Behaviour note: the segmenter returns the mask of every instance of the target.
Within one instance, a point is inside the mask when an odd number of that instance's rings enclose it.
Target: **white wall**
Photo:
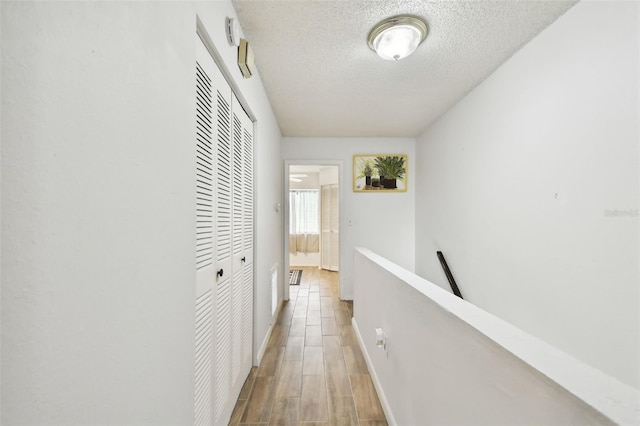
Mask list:
[[[340,160],[345,163],[340,188],[343,197],[340,212],[340,298],[349,300],[353,298],[352,271],[354,246],[363,246],[376,251],[410,270],[414,269],[414,164],[415,140],[406,138],[283,138],[283,159],[288,160]],[[396,153],[408,154],[408,191],[403,193],[354,193],[352,181],[353,169],[353,154],[377,154]]]
[[[610,424],[635,425],[640,421],[640,402],[637,390],[585,364],[462,299],[365,249],[357,249],[354,258],[354,313],[353,324],[388,421],[390,425],[569,425]],[[376,328],[381,328],[386,336],[386,347],[376,347]]]
[[[580,2],[534,39],[417,139],[416,273],[448,289],[447,282],[436,257],[436,250],[443,250],[463,295],[471,302],[632,386],[639,387],[639,218],[638,79],[639,7],[637,2]],[[622,211],[623,216],[611,216],[610,209]]]
[[[257,118],[256,149],[257,234],[256,239],[256,339],[264,338],[270,323],[269,267],[275,263],[282,264],[282,219],[273,206],[282,200],[280,133],[258,77],[243,81],[235,64],[235,52],[224,42],[224,16],[235,16],[229,1],[204,3],[166,2],[2,2],[2,420],[2,424],[193,424],[194,385],[195,188],[194,183],[196,12],[207,28],[239,90]]]
[[[325,185],[339,184],[339,167],[329,166],[331,167],[324,167],[320,169],[319,178],[319,182],[320,186]]]

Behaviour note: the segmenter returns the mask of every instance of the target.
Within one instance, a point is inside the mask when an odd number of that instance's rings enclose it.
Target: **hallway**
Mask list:
[[[351,324],[352,303],[338,300],[338,273],[320,270],[314,267],[305,267],[300,285],[290,287],[290,301],[285,303],[279,316],[260,366],[253,368],[242,390],[231,419],[230,425],[268,424],[277,425],[369,425],[382,426],[387,424],[364,359]]]

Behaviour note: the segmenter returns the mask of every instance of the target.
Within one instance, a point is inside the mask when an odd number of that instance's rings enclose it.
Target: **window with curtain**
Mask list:
[[[300,252],[304,253],[319,252],[320,219],[319,214],[319,190],[292,190],[289,197],[290,209],[290,253],[296,253]]]

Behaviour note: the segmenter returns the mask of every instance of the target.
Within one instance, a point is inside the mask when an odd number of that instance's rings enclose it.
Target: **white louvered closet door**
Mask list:
[[[251,367],[253,319],[253,198],[252,175],[253,171],[252,154],[252,123],[235,96],[232,96],[233,145],[233,236],[232,240],[233,252],[233,275],[232,296],[233,316],[231,325],[232,357],[232,386],[242,385]],[[251,211],[250,217],[247,214],[249,207]]]
[[[252,124],[204,45],[198,37],[196,72],[197,131],[196,136],[196,330],[195,424],[199,425],[228,424],[237,397],[252,365],[253,311],[253,181]]]
[[[214,96],[216,82],[212,70],[213,61],[200,41],[197,47],[196,78],[196,269],[196,302],[195,393],[195,423],[199,425],[212,424],[214,416],[213,405],[213,355],[213,324],[215,293],[214,283],[215,279],[214,250],[215,245],[214,222],[215,202],[214,198],[215,188],[215,151],[217,105]]]
[[[234,384],[241,379],[242,368],[242,316],[243,294],[242,290],[243,268],[245,259],[243,248],[243,150],[242,123],[237,110],[241,108],[234,94],[232,103],[233,148],[232,152],[233,164],[233,231],[232,235],[233,257],[233,279],[232,294],[233,316],[231,324],[232,358],[232,368],[231,377]]]
[[[238,117],[241,126],[242,160],[242,211],[241,216],[243,233],[241,237],[242,241],[242,255],[241,259],[242,271],[242,277],[238,284],[241,288],[242,300],[240,323],[240,348],[241,378],[245,376],[250,370],[252,363],[253,337],[253,264],[254,254],[253,250],[254,220],[253,162],[253,123],[239,103],[235,98],[234,115]]]
[[[232,241],[233,225],[233,161],[232,157],[233,141],[231,118],[231,91],[228,85],[224,91],[220,90],[216,94],[218,108],[218,131],[216,155],[216,213],[215,226],[216,244],[215,248],[216,272],[215,307],[216,308],[215,325],[214,356],[215,360],[214,371],[214,394],[215,424],[219,424],[224,421],[230,402],[233,397],[232,392],[231,372],[232,364],[232,343],[231,328],[232,322],[233,246]]]

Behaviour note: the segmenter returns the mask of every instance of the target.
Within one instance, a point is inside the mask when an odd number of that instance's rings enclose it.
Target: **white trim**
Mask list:
[[[273,328],[276,323],[278,317],[283,306],[283,302],[284,301],[280,300],[276,312],[272,318],[271,323],[266,333],[262,343],[259,350],[256,352],[256,356],[254,360],[254,366],[259,366],[266,351],[271,334],[272,334]]]
[[[378,377],[359,330],[357,324],[355,317],[352,317],[352,325],[361,350],[363,354],[373,383],[386,418],[387,422],[390,426],[397,426],[397,423]]]

